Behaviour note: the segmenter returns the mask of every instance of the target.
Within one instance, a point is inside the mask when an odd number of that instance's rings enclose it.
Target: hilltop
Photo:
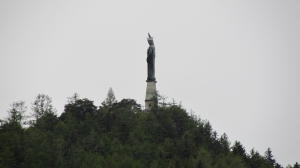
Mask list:
[[[115,99],[114,95],[110,93],[105,101],[99,106],[95,106],[93,101],[85,98],[80,100],[78,93],[73,95],[65,106],[62,114],[58,117],[51,103],[51,98],[46,95],[38,95],[31,108],[31,115],[26,115],[26,107],[23,101],[12,103],[8,118],[1,120],[0,135],[0,167],[90,167],[134,167],[139,168],[174,167],[217,168],[279,168],[283,167],[275,159],[269,147],[263,155],[252,149],[248,154],[241,142],[235,141],[232,145],[225,133],[219,136],[213,129],[210,122],[186,111],[181,104],[167,103],[164,98],[159,95],[154,96],[154,106],[146,112],[141,107],[134,99],[123,99],[119,102]],[[299,168],[297,161],[292,168]]]

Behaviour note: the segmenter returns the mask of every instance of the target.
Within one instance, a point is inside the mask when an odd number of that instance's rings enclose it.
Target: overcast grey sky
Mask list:
[[[219,134],[226,132],[231,142],[239,139],[246,148],[248,153],[253,146],[262,155],[269,146],[278,162],[285,166],[300,161],[300,121],[300,17],[300,1],[293,0],[287,1],[271,0],[255,1],[166,1],[130,1],[70,1],[14,1],[0,0],[0,105],[0,118],[6,118],[10,103],[25,99],[29,114],[31,104],[37,94],[46,94],[52,97],[54,106],[60,115],[69,96],[76,92],[83,98],[93,100],[97,106],[105,99],[108,89],[112,87],[118,100],[125,98],[133,98],[143,105],[145,96],[147,75],[146,52],[148,45],[146,39],[148,31],[153,36],[156,48],[156,67],[157,89],[164,95],[181,103],[188,111],[192,110],[203,119],[208,119]]]

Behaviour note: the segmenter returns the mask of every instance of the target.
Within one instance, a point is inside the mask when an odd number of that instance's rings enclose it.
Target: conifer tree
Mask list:
[[[294,168],[300,168],[300,164],[299,166],[298,162],[296,162],[293,167]]]
[[[248,163],[251,168],[253,168],[260,167],[262,158],[260,154],[252,148],[250,152]]]
[[[229,142],[228,137],[225,132],[224,134],[223,132],[223,136],[222,134],[219,140],[221,144],[222,148],[223,151],[227,153],[228,151],[229,153],[230,147],[230,140]]]
[[[246,154],[246,152],[243,145],[242,145],[240,141],[235,141],[234,146],[233,144],[232,150],[233,154],[243,156],[247,155]]]
[[[273,166],[274,166],[276,162],[274,158],[273,159],[273,155],[271,149],[272,148],[268,148],[266,152],[265,153],[264,157],[267,162],[268,163],[272,165]]]
[[[25,118],[25,115],[24,115],[27,109],[27,106],[25,106],[25,102],[23,101],[19,101],[17,102],[13,102],[11,105],[11,109],[10,109],[7,111],[9,116],[8,118],[8,122],[13,122],[20,123],[21,125],[21,120],[22,122]]]
[[[23,148],[24,144],[23,142],[24,138],[24,130],[22,127],[22,122],[25,118],[24,112],[25,113],[27,108],[24,101],[19,101],[11,104],[11,109],[7,110],[9,117],[1,123],[0,130],[0,167],[20,167],[22,163],[24,160],[24,152]]]
[[[115,97],[114,93],[111,87],[110,87],[106,98],[104,102],[102,103],[107,106],[111,106],[115,103],[117,103],[117,101]]]

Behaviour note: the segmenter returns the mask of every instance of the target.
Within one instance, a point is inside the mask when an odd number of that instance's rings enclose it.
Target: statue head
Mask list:
[[[154,41],[152,40],[148,40],[148,44],[150,45],[154,45]]]
[[[153,37],[151,37],[151,36],[148,32],[148,36],[150,37],[147,38],[149,46],[150,45],[154,45]]]

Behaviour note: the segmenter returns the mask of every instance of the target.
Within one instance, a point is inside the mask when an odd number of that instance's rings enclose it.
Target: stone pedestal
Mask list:
[[[148,111],[146,110],[150,109],[154,102],[151,98],[153,97],[153,95],[156,91],[156,81],[147,81],[146,95],[145,98],[145,110]]]

